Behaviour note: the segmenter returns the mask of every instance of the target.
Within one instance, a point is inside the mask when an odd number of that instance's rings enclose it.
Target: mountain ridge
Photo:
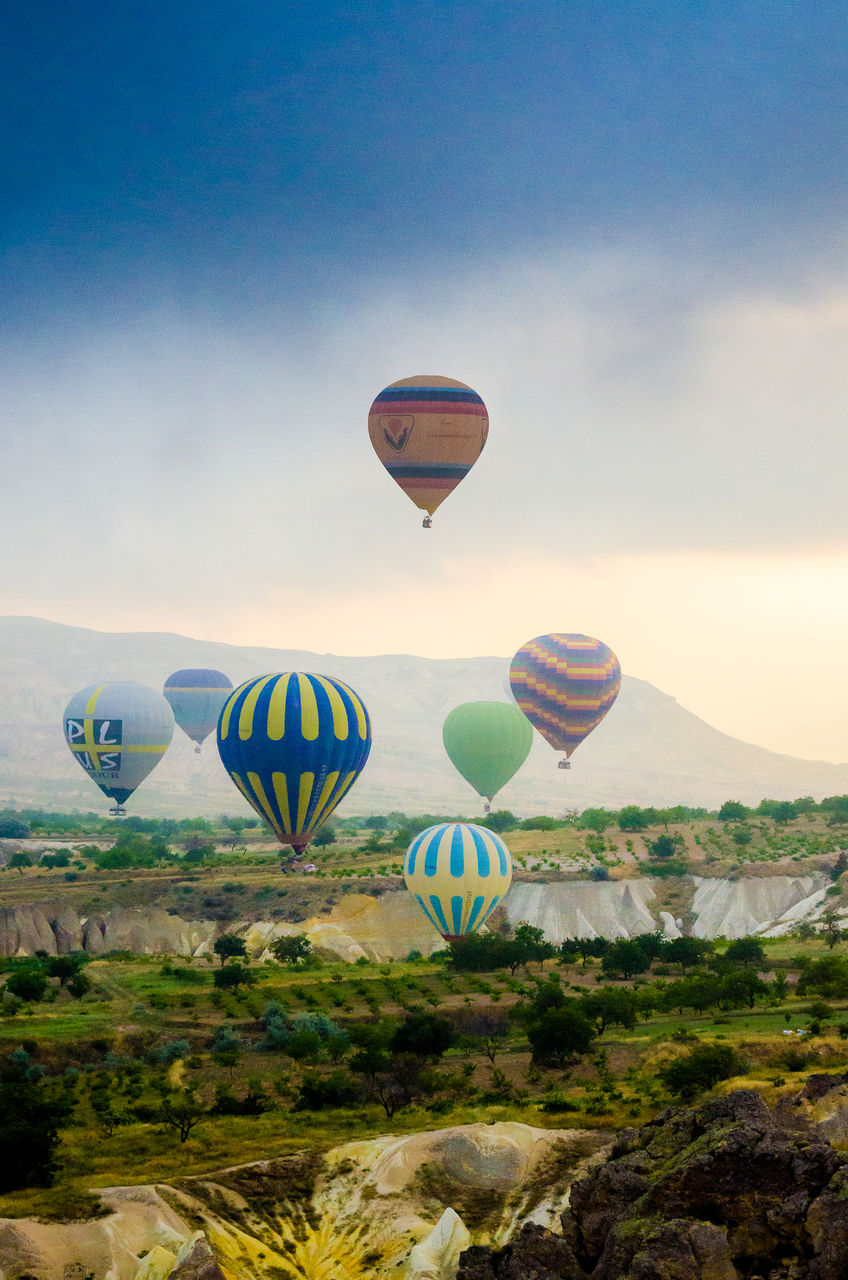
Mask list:
[[[220,668],[237,684],[266,670],[314,669],[347,681],[364,699],[373,719],[374,745],[368,766],[342,807],[348,814],[385,811],[479,813],[483,805],[449,764],[440,737],[444,717],[456,704],[479,699],[504,700],[509,659],[495,656],[432,659],[403,654],[349,656],[194,639],[168,632],[103,632],[25,616],[0,617],[0,805],[102,809],[101,795],[70,758],[61,733],[61,713],[73,692],[102,679],[133,679],[158,689],[175,669],[192,666]],[[778,799],[848,793],[848,766],[798,759],[734,739],[682,707],[673,696],[636,677],[623,676],[621,696],[604,721],[577,751],[569,774],[556,770],[557,755],[537,736],[525,766],[495,800],[519,814],[556,814],[593,805],[686,803],[714,807],[730,797],[752,804],[767,796]],[[197,757],[188,739],[177,729],[170,751],[132,799],[130,812],[142,814],[239,812],[244,804],[222,769],[212,738]]]

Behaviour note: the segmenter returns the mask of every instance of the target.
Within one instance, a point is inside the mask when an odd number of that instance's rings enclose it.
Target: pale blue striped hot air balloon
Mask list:
[[[478,929],[505,895],[513,877],[510,850],[499,836],[486,828],[467,823],[446,823],[429,828],[415,837],[405,854],[404,877],[408,888],[437,931],[448,941],[456,940]]]

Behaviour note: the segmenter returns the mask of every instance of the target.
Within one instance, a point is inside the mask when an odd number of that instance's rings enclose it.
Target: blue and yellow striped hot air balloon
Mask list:
[[[341,682],[326,676],[299,672],[262,675],[240,685],[224,703],[218,723],[218,750],[224,766],[238,789],[259,815],[270,823],[281,843],[290,845],[299,853],[305,849],[317,830],[354,783],[367,760],[371,745],[370,717],[358,694]]]
[[[407,886],[432,924],[447,941],[457,940],[479,928],[504,896],[512,880],[512,864],[509,849],[500,837],[486,828],[467,823],[446,823],[429,828],[415,837],[405,854],[404,875]]]
[[[215,729],[224,701],[233,688],[232,681],[221,672],[213,669],[181,669],[168,677],[163,688],[163,695],[171,705],[177,725],[191,739],[197,744],[195,750],[199,753],[204,739]]]
[[[520,709],[551,746],[565,752],[565,759],[559,762],[559,767],[568,768],[571,754],[606,715],[617,697],[622,679],[618,658],[603,642],[582,634],[553,633],[537,637],[523,645],[514,656],[510,669],[511,688]]]
[[[63,718],[63,731],[70,750],[85,772],[107,796],[116,802],[110,813],[124,815],[124,803],[165,754],[173,734],[174,720],[171,708],[163,696],[147,686],[133,682],[106,682],[89,686],[75,694],[66,707]]]

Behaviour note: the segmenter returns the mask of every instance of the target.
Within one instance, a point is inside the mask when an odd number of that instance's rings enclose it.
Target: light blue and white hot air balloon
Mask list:
[[[415,837],[407,850],[404,863],[404,877],[408,888],[437,931],[448,941],[456,940],[478,929],[505,895],[513,877],[510,850],[499,836],[486,828],[467,823],[446,823],[429,828]]]

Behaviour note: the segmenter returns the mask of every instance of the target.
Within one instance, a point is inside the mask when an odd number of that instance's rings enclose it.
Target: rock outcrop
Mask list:
[[[845,1280],[848,1268],[848,1162],[805,1120],[802,1107],[792,1116],[771,1112],[756,1092],[740,1090],[696,1108],[672,1109],[641,1129],[621,1133],[608,1160],[572,1186],[569,1207],[562,1216],[561,1234],[531,1223],[503,1250],[477,1246],[462,1254],[456,1280],[588,1280],[736,1280],[756,1276],[764,1280]],[[844,1085],[840,1076],[832,1088]]]
[[[112,951],[129,951],[137,954],[194,955],[206,944],[210,945],[219,929],[215,921],[186,921],[159,908],[127,908],[116,906],[105,912],[82,919],[66,904],[43,903],[36,905],[10,907],[0,910],[0,956],[31,956],[40,950],[52,956],[82,950],[95,956]]]

